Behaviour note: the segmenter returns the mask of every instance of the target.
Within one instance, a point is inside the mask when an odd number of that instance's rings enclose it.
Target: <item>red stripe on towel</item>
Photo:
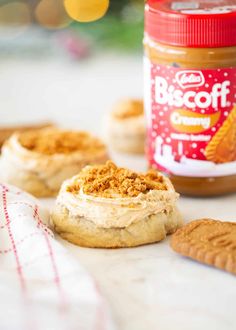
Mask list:
[[[26,287],[21,265],[14,237],[12,233],[11,226],[10,222],[11,223],[7,207],[7,194],[8,190],[7,187],[1,184],[3,195],[2,193],[3,206],[5,219],[9,237],[11,242],[12,247],[15,258],[17,268],[17,272],[19,277],[21,287],[24,292],[26,289]]]
[[[42,230],[47,246],[49,253],[50,258],[51,260],[52,268],[54,275],[54,282],[57,287],[59,294],[61,298],[61,306],[64,311],[65,311],[67,303],[66,305],[65,295],[61,285],[61,281],[58,270],[57,265],[55,260],[55,256],[53,252],[53,249],[48,236],[48,233],[43,230]],[[40,218],[38,211],[38,205],[35,205],[33,217],[37,222],[39,226],[45,226]]]

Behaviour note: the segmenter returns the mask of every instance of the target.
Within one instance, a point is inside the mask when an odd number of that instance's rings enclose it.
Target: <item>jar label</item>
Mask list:
[[[145,58],[147,74],[145,104],[148,122],[148,153],[150,165],[168,173],[181,176],[204,177],[222,176],[236,174],[236,68],[206,69],[207,70],[184,69],[173,66],[156,65],[151,63]]]

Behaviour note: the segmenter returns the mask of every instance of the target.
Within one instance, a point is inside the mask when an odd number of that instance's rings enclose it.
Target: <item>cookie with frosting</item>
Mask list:
[[[117,103],[109,116],[107,125],[108,135],[108,141],[112,149],[116,150],[120,152],[128,153],[133,154],[144,154],[146,130],[145,127],[144,110],[143,101],[138,99],[131,99],[129,100],[124,100]]]
[[[5,182],[12,184],[38,197],[46,197],[53,196],[57,194],[63,181],[78,173],[85,165],[97,163],[104,163],[108,158],[106,146],[98,139],[86,132],[63,130],[52,128],[47,129],[33,130],[26,132],[19,132],[12,135],[4,144],[2,148],[2,154],[0,160],[0,179]]]
[[[150,171],[143,174],[132,171],[128,169],[118,167],[109,160],[105,165],[86,166],[79,174],[64,182],[58,195],[56,203],[51,215],[51,219],[56,232],[63,238],[75,244],[82,246],[104,248],[108,248],[131,247],[156,242],[165,238],[169,234],[173,233],[182,223],[182,218],[177,208],[176,204],[178,196],[168,178],[155,171]]]

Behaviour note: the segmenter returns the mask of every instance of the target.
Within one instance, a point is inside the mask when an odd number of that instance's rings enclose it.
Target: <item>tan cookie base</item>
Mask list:
[[[18,174],[16,173],[12,173],[12,175],[7,177],[5,181],[6,182],[15,186],[25,191],[34,196],[39,198],[46,197],[55,197],[57,194],[59,189],[50,189],[45,180],[40,179],[36,174],[26,172],[22,172]]]
[[[93,222],[89,221],[84,218],[75,217],[71,217],[67,208],[63,206],[57,205],[51,215],[51,220],[54,226],[55,231],[64,239],[74,244],[86,247],[101,248],[112,248],[131,247],[158,242],[165,238],[169,234],[173,233],[182,225],[182,219],[177,209],[173,209],[173,211],[168,214],[164,213],[153,215],[147,219],[134,223],[127,227],[123,228],[104,228],[96,226]]]
[[[75,175],[85,166],[84,162],[73,164],[66,165],[62,168],[56,169],[50,176],[46,175],[40,167],[35,167],[35,170],[28,170],[16,167],[11,160],[5,159],[0,159],[0,180],[6,183],[11,184],[29,193],[38,198],[43,197],[52,197],[56,196],[64,180],[69,178]],[[102,163],[107,160],[107,156],[96,159],[98,163]],[[96,162],[96,160],[93,161]]]

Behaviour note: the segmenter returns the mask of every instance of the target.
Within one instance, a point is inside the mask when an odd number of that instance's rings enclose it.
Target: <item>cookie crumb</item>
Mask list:
[[[31,151],[46,155],[61,154],[67,154],[72,153],[78,151],[86,153],[92,153],[101,149],[105,148],[104,144],[98,139],[93,137],[89,134],[85,132],[66,131],[62,131],[57,129],[43,129],[41,130],[34,130],[20,133],[19,137],[19,141],[22,146],[27,149]]]
[[[82,170],[78,177],[78,183],[70,187],[66,190],[72,193],[77,193],[83,186],[83,192],[88,195],[92,195],[98,197],[112,198],[115,197],[137,197],[141,193],[146,193],[152,190],[168,190],[161,174],[153,170],[151,170],[145,174],[137,173],[128,169],[118,167],[111,161],[107,161],[105,165],[100,165],[87,167]]]

